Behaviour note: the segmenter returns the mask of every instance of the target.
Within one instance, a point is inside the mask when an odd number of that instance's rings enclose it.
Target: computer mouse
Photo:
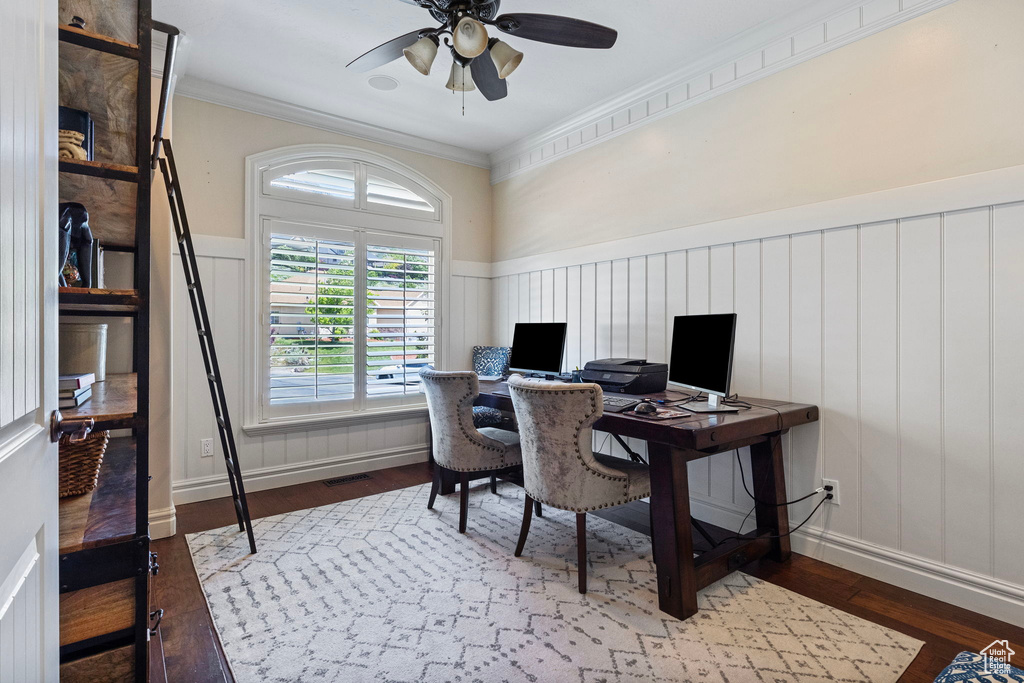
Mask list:
[[[656,414],[657,410],[656,406],[647,402],[643,402],[634,407],[634,412],[638,414],[647,415]]]

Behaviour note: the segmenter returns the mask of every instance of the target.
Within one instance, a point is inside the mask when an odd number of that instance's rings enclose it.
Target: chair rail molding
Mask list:
[[[813,58],[949,4],[957,0],[829,0],[751,29],[724,43],[720,49],[665,76],[652,80],[583,110],[491,154],[491,183],[495,184],[572,154]]]
[[[994,170],[852,196],[694,225],[684,226],[619,239],[493,262],[490,266],[492,279],[551,268],[580,265],[709,246],[818,231],[824,225],[837,227],[886,221],[898,216],[905,218],[1022,201],[1024,197],[1024,164]]]

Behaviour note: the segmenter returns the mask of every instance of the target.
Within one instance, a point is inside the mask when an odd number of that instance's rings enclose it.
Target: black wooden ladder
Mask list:
[[[158,165],[164,180],[184,274],[204,361],[204,365],[212,400],[239,529],[246,532],[251,553],[257,552],[236,446],[214,340],[175,162],[170,140],[163,137],[162,132],[178,34],[177,28],[155,21],[153,27],[168,34],[168,40],[152,161],[153,170]]]

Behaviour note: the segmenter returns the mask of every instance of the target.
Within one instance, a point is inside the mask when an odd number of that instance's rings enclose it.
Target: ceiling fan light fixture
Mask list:
[[[403,52],[406,58],[413,67],[423,75],[429,75],[432,64],[437,54],[439,43],[438,37],[432,35],[428,35],[420,39],[412,45],[404,49]]]
[[[506,43],[498,39],[492,39],[490,42],[490,56],[498,72],[499,78],[504,79],[513,73],[520,64],[524,56],[523,53],[516,50]]]
[[[457,52],[464,57],[472,59],[482,54],[488,45],[488,36],[484,24],[470,17],[463,17],[458,23],[453,33],[453,45]]]
[[[468,92],[477,89],[473,81],[472,77],[467,68],[453,62],[449,79],[446,88],[455,92]]]

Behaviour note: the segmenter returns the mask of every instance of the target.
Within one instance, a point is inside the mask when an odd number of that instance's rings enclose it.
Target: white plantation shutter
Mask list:
[[[449,197],[427,179],[391,160],[365,151],[346,148],[301,146],[251,156],[247,161],[247,193],[252,204],[246,215],[254,237],[249,242],[253,305],[256,316],[246,353],[246,432],[269,433],[338,422],[387,420],[392,415],[420,415],[424,402],[419,373],[424,366],[442,363],[443,243],[450,230]]]
[[[372,234],[367,237],[366,260],[367,321],[366,338],[367,396],[371,398],[421,393],[419,371],[423,366],[435,364],[436,293],[436,250],[434,241]]]
[[[373,167],[367,167],[365,193],[367,209],[374,211],[414,217],[420,219],[438,218],[440,205],[437,199],[423,189],[416,186],[409,181],[387,171]]]
[[[418,370],[435,362],[437,282],[436,273],[437,240],[273,221],[267,234],[267,340],[265,402],[270,417],[278,417],[353,410],[422,401]]]
[[[268,402],[273,405],[325,400],[353,400],[356,395],[355,369],[356,365],[356,242],[271,233],[269,249],[269,309]]]
[[[298,171],[275,179],[269,182],[269,187],[299,192],[310,193],[350,202],[354,202],[356,198],[356,188],[355,173],[354,169],[319,169]]]

